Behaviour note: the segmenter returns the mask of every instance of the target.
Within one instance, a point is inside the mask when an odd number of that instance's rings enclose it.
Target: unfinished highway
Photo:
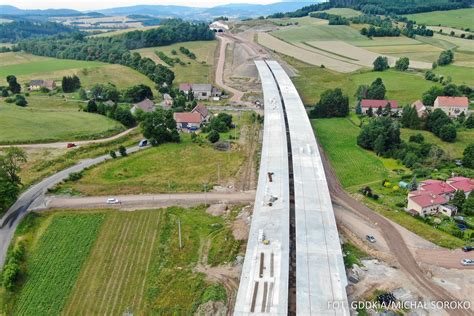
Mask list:
[[[263,88],[265,109],[264,136],[260,167],[259,179],[249,239],[234,312],[235,315],[259,314],[277,315],[349,315],[346,288],[347,283],[338,233],[321,157],[311,125],[296,89],[282,67],[275,61],[256,61]]]

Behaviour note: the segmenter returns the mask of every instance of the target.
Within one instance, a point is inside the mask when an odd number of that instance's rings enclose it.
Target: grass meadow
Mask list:
[[[312,120],[313,127],[316,135],[324,150],[328,156],[339,180],[344,187],[349,187],[382,180],[388,176],[388,172],[383,163],[374,153],[363,149],[358,146],[356,141],[360,128],[354,125],[346,118],[333,118],[331,119],[322,119]]]
[[[71,191],[86,195],[129,194],[173,192],[199,192],[204,191],[204,184],[208,184],[208,190],[220,180],[222,184],[230,181],[237,173],[245,158],[244,153],[236,149],[229,152],[215,150],[210,144],[199,145],[190,141],[189,135],[182,135],[182,142],[178,144],[169,143],[133,154],[127,157],[109,161],[85,171],[83,178],[73,183],[69,182],[60,186],[59,190]]]
[[[292,78],[293,81],[306,105],[314,105],[319,99],[321,93],[328,89],[340,88],[349,96],[351,108],[355,106],[355,99],[354,95],[358,86],[362,84],[370,85],[377,77],[382,78],[387,90],[386,97],[389,99],[396,99],[401,106],[412,103],[421,97],[423,92],[427,90],[432,86],[438,84],[426,80],[420,75],[412,73],[402,72],[391,70],[382,72],[364,71],[347,74],[338,73],[330,70],[312,66],[299,61],[293,58],[284,56],[284,60],[288,62],[298,70],[298,76]]]
[[[177,64],[170,68],[175,74],[176,77],[174,82],[177,84],[186,82],[203,83],[212,83],[214,74],[213,71],[214,58],[217,45],[217,41],[194,41],[190,42],[177,43],[172,45],[139,49],[137,50],[142,56],[150,58],[156,62],[169,67],[169,66],[158,57],[155,52],[160,51],[173,58],[179,57],[185,64],[184,66]],[[196,55],[197,59],[192,59],[183,54],[179,50],[180,47],[184,47],[188,49]],[[172,55],[171,52],[173,49],[177,51],[177,55]]]
[[[34,229],[16,235],[18,240],[31,236],[27,244],[26,271],[24,282],[9,298],[7,310],[22,315],[60,315],[122,314],[128,312],[141,315],[160,314],[193,314],[198,306],[210,298],[208,290],[218,288],[220,298],[226,298],[225,288],[207,281],[204,274],[193,271],[198,264],[220,265],[233,261],[240,250],[240,241],[234,240],[230,227],[232,216],[222,217],[208,215],[204,206],[187,209],[173,207],[165,209],[129,212],[82,210],[48,212],[40,214]],[[179,248],[177,220],[181,222],[183,248]],[[239,208],[232,208],[232,214]]]
[[[470,8],[466,9],[462,9],[446,11],[438,11],[408,15],[407,16],[408,18],[417,22],[417,24],[434,25],[448,26],[461,29],[468,28],[472,31],[474,31],[474,8]]]
[[[78,111],[79,102],[69,102],[57,97],[50,97],[34,95],[27,97],[29,103],[27,107],[21,107],[0,101],[0,144],[30,143],[78,140],[84,139],[101,138],[115,134],[125,129],[123,125],[113,120],[101,115]]]
[[[101,83],[111,83],[122,89],[141,83],[148,85],[156,92],[154,83],[147,77],[137,71],[125,66],[114,64],[110,64],[92,61],[85,61],[61,59],[37,56],[21,52],[12,52],[8,53],[3,53],[0,62],[0,80],[4,80],[7,75],[15,75],[21,84],[28,84],[32,79],[55,80],[59,87],[63,76],[70,76],[75,74],[80,78],[82,87],[91,88],[94,84]]]

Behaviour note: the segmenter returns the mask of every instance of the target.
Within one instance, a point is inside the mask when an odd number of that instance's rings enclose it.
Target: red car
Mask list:
[[[76,147],[76,144],[72,143],[68,143],[67,146],[67,148],[72,148]]]

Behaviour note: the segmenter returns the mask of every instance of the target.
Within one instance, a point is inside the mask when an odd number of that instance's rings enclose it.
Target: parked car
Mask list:
[[[474,247],[472,246],[465,246],[461,249],[465,252],[469,252],[473,250],[474,250]]]
[[[72,143],[68,143],[67,146],[67,148],[73,148],[77,146],[76,144]]]
[[[146,147],[148,144],[148,140],[146,139],[144,139],[139,142],[139,147]]]
[[[377,242],[376,241],[375,237],[371,235],[367,235],[366,238],[369,242],[373,243]]]
[[[108,204],[118,204],[121,202],[116,198],[108,198],[106,202]]]
[[[462,265],[467,266],[474,266],[474,259],[462,259],[461,262]]]

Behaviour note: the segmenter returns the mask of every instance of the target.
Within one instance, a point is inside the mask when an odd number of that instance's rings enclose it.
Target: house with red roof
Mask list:
[[[467,198],[474,189],[474,179],[463,177],[451,177],[446,182],[439,180],[425,180],[420,183],[417,190],[408,193],[408,200],[407,211],[413,214],[419,215],[423,217],[427,215],[433,215],[438,213],[442,213],[446,215],[451,216],[457,213],[456,207],[449,204],[450,200],[453,198],[456,191],[461,190],[466,194]]]
[[[417,116],[421,118],[426,116],[427,114],[427,109],[426,107],[421,100],[418,100],[411,104],[411,106],[416,109],[417,115]]]
[[[447,181],[448,184],[457,190],[461,190],[465,193],[466,197],[466,199],[473,190],[474,192],[474,179],[469,178],[465,177],[452,177],[454,178],[449,178]]]
[[[202,104],[197,104],[191,112],[192,113],[196,112],[200,114],[202,119],[202,122],[206,122],[210,121],[211,117],[211,113],[209,111],[207,107]]]
[[[190,132],[198,130],[200,127],[202,122],[202,118],[200,113],[198,112],[177,112],[173,114],[174,120],[176,121],[178,130],[186,132]]]
[[[375,115],[377,111],[380,107],[382,110],[386,110],[385,109],[388,103],[389,105],[390,103],[391,113],[396,113],[399,111],[398,104],[396,100],[378,100],[366,99],[362,99],[360,104],[362,110],[362,114],[367,114],[371,107],[373,112]]]
[[[449,117],[458,117],[461,113],[468,114],[469,101],[467,97],[440,96],[435,99],[433,106],[433,110],[439,109],[443,110]]]

